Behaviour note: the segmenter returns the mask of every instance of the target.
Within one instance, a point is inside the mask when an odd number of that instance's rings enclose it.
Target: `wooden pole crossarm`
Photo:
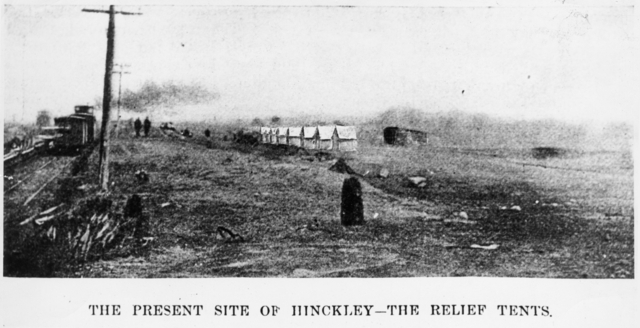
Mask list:
[[[100,13],[105,13],[109,14],[111,12],[107,10],[83,9],[82,9],[83,12]],[[131,15],[142,15],[142,13],[131,12],[119,11],[114,11],[114,14]]]

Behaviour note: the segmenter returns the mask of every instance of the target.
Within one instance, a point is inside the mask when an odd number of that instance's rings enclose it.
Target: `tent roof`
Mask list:
[[[334,126],[319,126],[318,129],[319,138],[322,140],[326,140],[331,139],[331,138],[336,127]]]
[[[356,127],[354,126],[337,126],[336,129],[338,134],[338,138],[344,140],[353,140],[357,139],[356,134]]]
[[[302,131],[302,127],[290,127],[289,130],[289,136],[299,137],[301,135]]]
[[[315,127],[303,127],[303,137],[306,138],[312,138],[315,136],[317,129],[317,127],[313,126]]]

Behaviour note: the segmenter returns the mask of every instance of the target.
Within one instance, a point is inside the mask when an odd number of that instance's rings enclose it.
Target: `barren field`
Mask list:
[[[47,270],[32,268],[22,262],[28,252],[5,240],[5,276],[129,277],[371,277],[441,276],[545,277],[550,278],[633,278],[633,162],[629,152],[585,152],[547,160],[535,160],[526,150],[470,149],[361,145],[357,153],[339,154],[358,175],[363,187],[365,226],[344,227],[339,224],[342,183],[349,175],[328,170],[335,160],[319,160],[302,152],[264,145],[248,146],[216,138],[207,141],[198,130],[196,138],[183,140],[167,137],[155,130],[150,138],[122,138],[114,140],[111,147],[111,193],[105,196],[112,200],[115,211],[121,212],[127,199],[133,194],[141,195],[144,212],[148,220],[143,243],[134,244],[126,233],[109,248],[91,253],[84,260],[49,264]],[[33,214],[16,210],[33,189],[27,189],[14,196],[5,196],[5,231],[23,231],[23,239],[43,238],[39,227],[16,224]],[[97,193],[95,173],[78,175],[81,192],[74,193],[75,200],[85,198]],[[89,160],[86,172],[96,172],[97,156],[95,151]],[[32,212],[58,205],[54,200],[44,200]],[[420,188],[409,182],[408,177],[424,177],[427,181]],[[137,170],[146,170],[149,182],[141,182],[134,177]],[[219,230],[220,226],[242,236],[233,238]],[[7,251],[13,251],[12,264],[7,267]],[[386,178],[378,174],[383,169],[390,171]]]

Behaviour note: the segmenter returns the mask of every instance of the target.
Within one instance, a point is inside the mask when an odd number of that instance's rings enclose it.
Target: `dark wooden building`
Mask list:
[[[386,127],[383,131],[384,140],[386,144],[395,145],[403,145],[401,146],[416,144],[425,144],[428,142],[427,133],[423,131],[411,129],[402,128],[398,127]]]

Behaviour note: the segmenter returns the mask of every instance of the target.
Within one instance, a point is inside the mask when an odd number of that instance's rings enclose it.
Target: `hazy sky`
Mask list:
[[[633,39],[635,18],[632,2],[608,1],[617,5],[578,7],[558,1],[552,7],[344,7],[120,6],[120,10],[141,11],[143,16],[117,16],[117,61],[129,64],[132,74],[124,76],[123,87],[137,89],[146,79],[161,82],[167,80],[196,81],[219,93],[220,98],[212,103],[186,112],[182,118],[289,116],[319,112],[335,115],[373,114],[395,106],[406,106],[434,111],[455,109],[518,118],[545,118],[616,121],[634,119],[637,85]],[[107,14],[81,13],[82,8],[107,9],[107,6],[34,6],[8,5],[3,11],[4,109],[5,120],[22,119],[34,122],[37,110],[48,109],[57,115],[70,113],[75,104],[91,103],[102,93],[105,61]]]

